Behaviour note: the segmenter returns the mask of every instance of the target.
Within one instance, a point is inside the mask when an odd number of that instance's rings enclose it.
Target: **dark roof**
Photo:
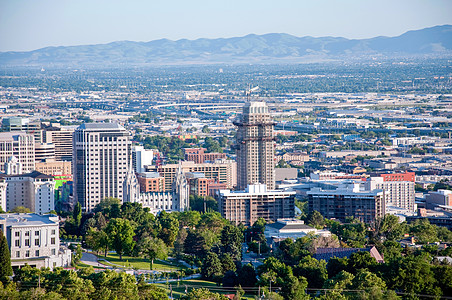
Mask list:
[[[371,256],[373,257],[380,263],[384,262],[383,258],[375,247],[368,247],[366,248],[317,248],[316,252],[313,257],[319,260],[323,259],[323,260],[327,261],[331,258],[335,257],[340,258],[349,257],[354,253],[363,251],[370,252]]]
[[[118,130],[123,129],[123,127],[116,123],[84,123],[79,126],[80,129],[95,130],[104,130],[113,129]]]
[[[278,222],[270,224],[269,224],[266,226],[274,228],[278,230],[283,229],[289,230],[304,229],[312,229],[314,228],[305,224],[285,224]]]
[[[0,177],[28,177],[42,179],[49,179],[53,178],[53,176],[44,174],[40,172],[36,171],[32,171],[34,172],[23,174],[15,175],[11,175],[1,174]]]

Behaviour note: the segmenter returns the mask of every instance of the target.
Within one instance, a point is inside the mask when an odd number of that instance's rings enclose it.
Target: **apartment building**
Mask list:
[[[266,184],[258,184],[256,185],[250,185],[243,191],[220,190],[218,194],[219,210],[222,216],[237,225],[241,223],[247,226],[252,225],[259,218],[263,218],[268,222],[275,222],[279,219],[284,218],[293,218],[295,213],[294,206],[296,192],[279,190],[267,190]]]
[[[350,182],[344,182],[336,190],[325,190],[318,188],[313,188],[307,192],[308,198],[309,211],[318,211],[326,218],[334,218],[344,222],[347,217],[353,217],[358,219],[363,222],[372,223],[378,218],[384,216],[385,212],[385,203],[383,190],[379,190],[375,189],[370,191],[360,191],[360,183]]]

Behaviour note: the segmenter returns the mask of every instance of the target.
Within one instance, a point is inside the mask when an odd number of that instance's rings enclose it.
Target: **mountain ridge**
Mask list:
[[[441,25],[428,28],[408,31],[396,37],[379,36],[366,39],[349,39],[341,37],[317,37],[307,36],[299,37],[284,33],[250,34],[240,37],[206,39],[208,38],[170,40],[165,38],[146,42],[126,41],[116,41],[104,44],[69,46],[51,46],[31,51],[15,52],[17,51],[0,52],[0,65],[5,66],[85,66],[108,65],[150,65],[226,63],[230,64],[243,63],[300,62],[355,59],[359,58],[380,57],[384,58],[435,55],[452,55],[452,25]]]

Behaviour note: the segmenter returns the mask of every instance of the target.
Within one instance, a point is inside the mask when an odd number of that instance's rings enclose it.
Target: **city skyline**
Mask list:
[[[224,2],[213,3],[200,0],[193,2],[174,1],[170,3],[154,3],[143,1],[124,2],[116,1],[105,3],[101,1],[95,3],[84,1],[54,1],[50,0],[38,2],[25,0],[12,2],[0,1],[0,37],[3,41],[0,47],[0,51],[28,51],[50,46],[61,46],[99,44],[125,40],[138,41],[149,41],[164,38],[171,40],[209,38],[225,38],[250,34],[285,33],[297,36],[338,36],[348,38],[370,38],[378,36],[396,36],[408,31],[439,25],[452,24],[452,16],[448,13],[452,7],[452,3],[444,0],[420,1],[375,2],[371,1],[343,1],[339,4],[333,0],[317,1],[284,1],[276,5],[270,1]]]

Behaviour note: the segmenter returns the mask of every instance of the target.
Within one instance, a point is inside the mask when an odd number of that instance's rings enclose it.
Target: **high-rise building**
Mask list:
[[[21,164],[23,173],[32,172],[35,168],[35,143],[34,138],[32,135],[22,132],[0,132],[0,172],[5,172],[5,163],[9,161],[10,157],[15,156]]]
[[[36,143],[35,146],[35,159],[36,163],[44,161],[47,159],[55,159],[55,145],[51,143]]]
[[[86,123],[77,128],[74,133],[73,144],[73,159],[74,195],[75,201],[79,201],[85,211],[91,211],[99,202],[108,197],[123,199],[123,183],[129,168],[129,164],[131,159],[131,145],[129,133],[121,126],[115,123]]]
[[[238,127],[236,143],[235,147],[237,156],[237,187],[240,191],[246,189],[248,185],[259,184],[266,184],[269,190],[275,189],[275,151],[274,136],[273,132],[274,128],[274,123],[269,113],[268,107],[265,102],[249,102],[244,106],[242,115],[240,119],[233,123]]]

